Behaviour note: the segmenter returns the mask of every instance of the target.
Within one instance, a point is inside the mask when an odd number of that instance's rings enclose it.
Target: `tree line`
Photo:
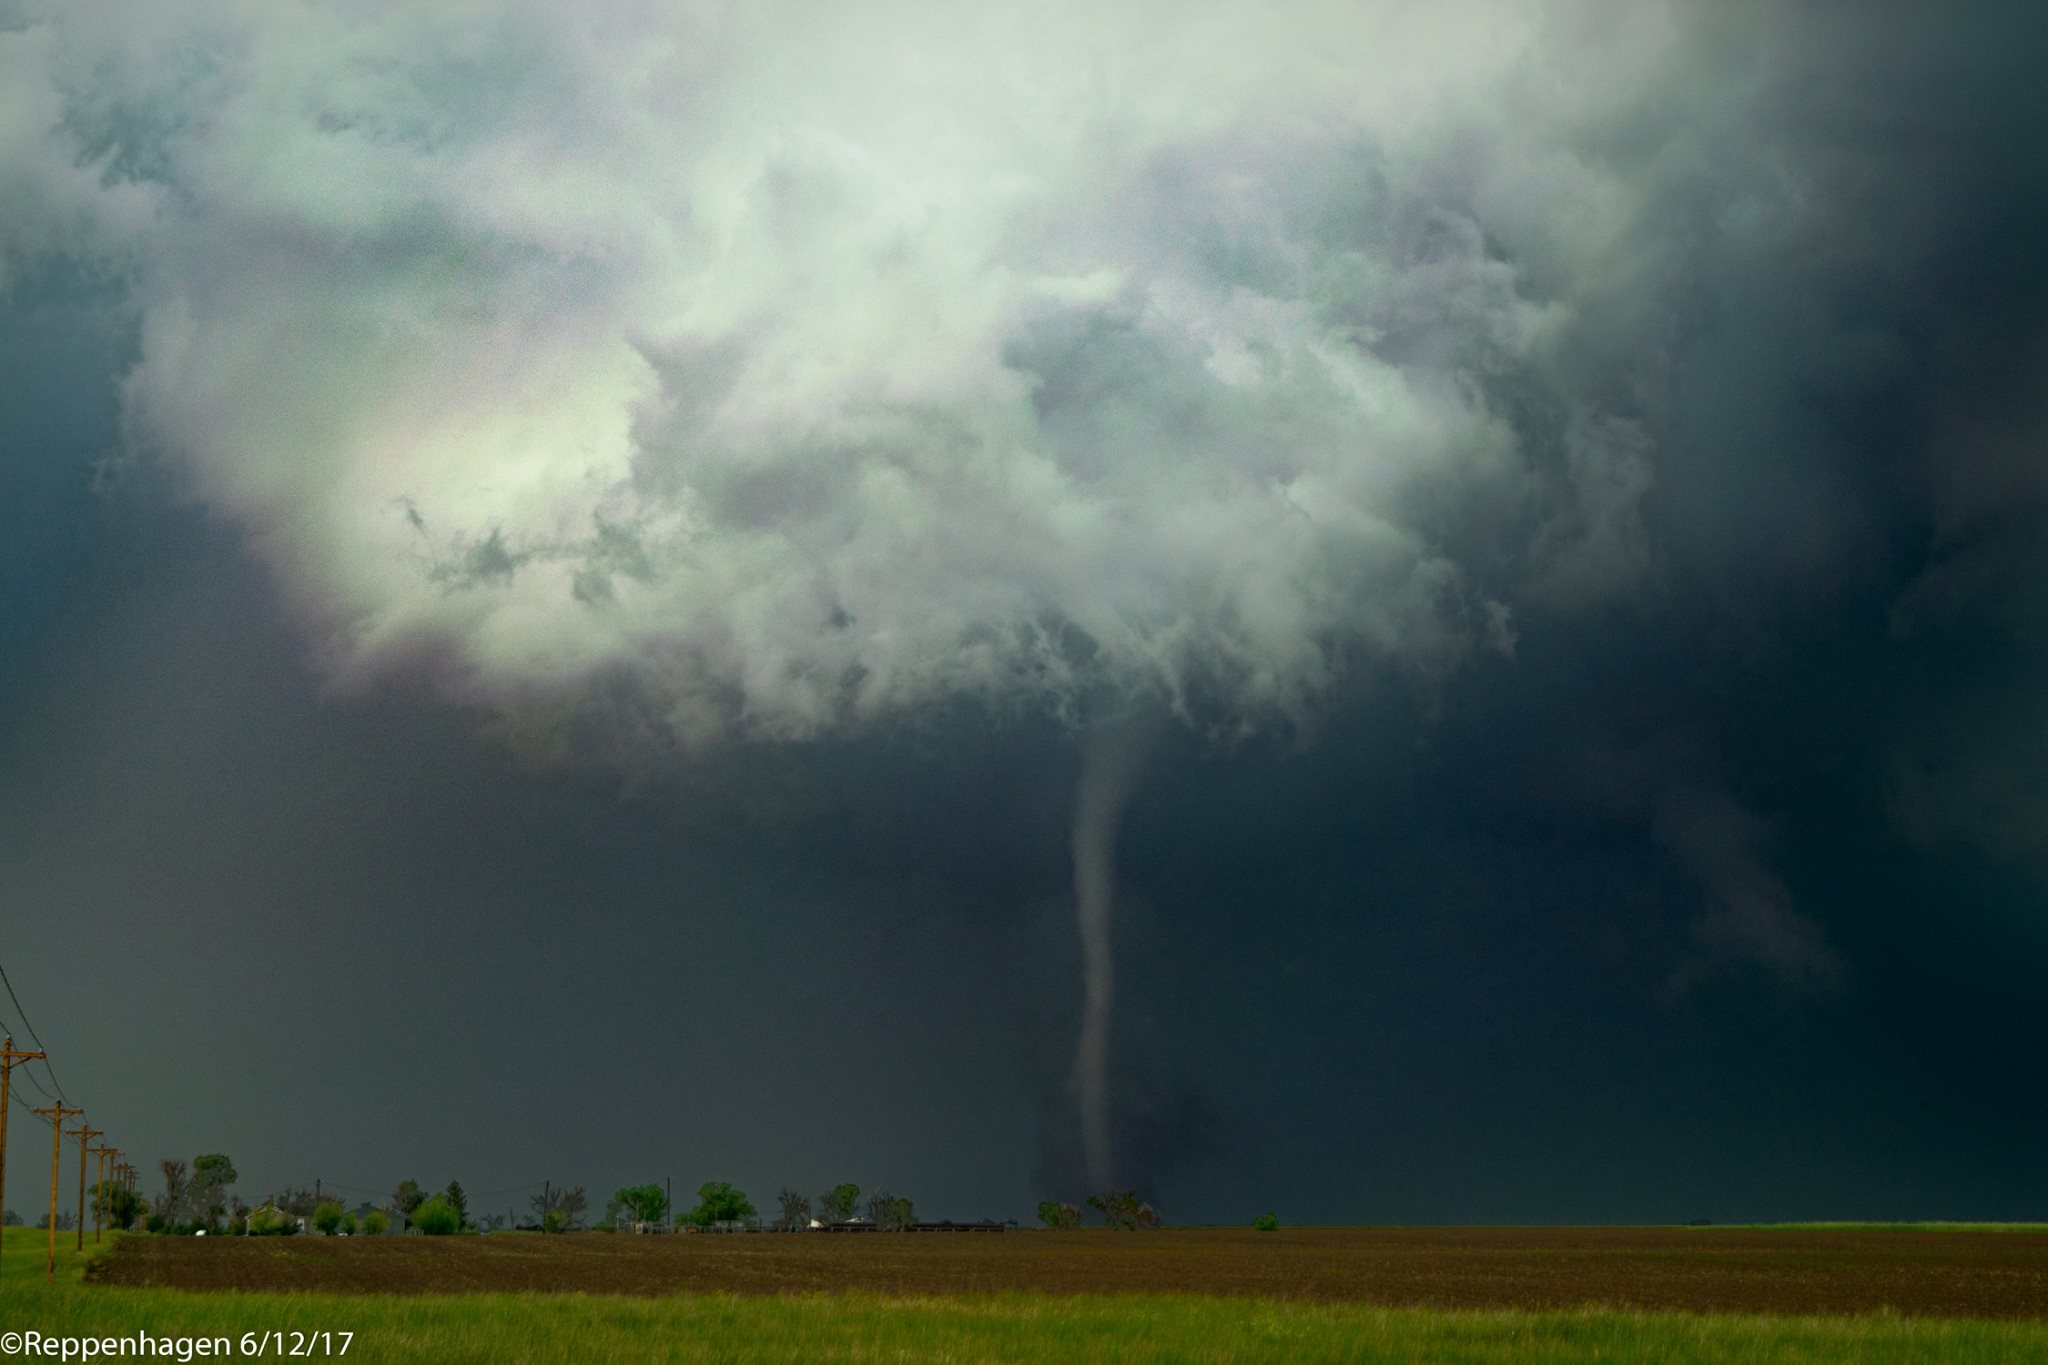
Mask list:
[[[673,1227],[703,1230],[758,1227],[761,1214],[746,1192],[725,1181],[709,1181],[698,1188],[695,1205],[674,1215]],[[661,1184],[650,1184],[619,1189],[608,1204],[605,1228],[629,1221],[640,1226],[669,1226],[670,1207],[667,1191]],[[913,1202],[882,1189],[871,1194],[866,1203],[866,1220],[884,1231],[906,1230],[916,1221]],[[859,1216],[861,1190],[857,1184],[841,1183],[816,1198],[816,1219],[820,1224],[851,1223]],[[779,1197],[780,1214],[768,1225],[775,1231],[794,1231],[808,1228],[813,1220],[813,1201],[793,1188],[784,1187]]]
[[[1163,1221],[1155,1208],[1129,1189],[1112,1189],[1087,1197],[1086,1204],[1101,1214],[1107,1227],[1113,1230],[1130,1231],[1159,1228]],[[1074,1204],[1049,1200],[1039,1203],[1038,1215],[1042,1224],[1049,1229],[1079,1228],[1083,1222],[1082,1210]]]
[[[469,1198],[458,1180],[433,1193],[411,1179],[400,1182],[382,1207],[363,1201],[352,1208],[314,1188],[288,1188],[253,1208],[233,1189],[239,1177],[230,1156],[207,1152],[187,1161],[169,1158],[161,1160],[162,1193],[149,1201],[119,1181],[91,1187],[93,1207],[103,1201],[111,1227],[166,1233],[289,1234],[305,1228],[329,1235],[381,1235],[393,1228],[437,1236],[503,1230],[511,1220],[503,1213],[472,1214]],[[609,1232],[628,1225],[718,1230],[760,1227],[760,1214],[746,1192],[723,1180],[701,1184],[693,1206],[672,1212],[666,1185],[650,1183],[615,1190],[596,1228]],[[857,1224],[883,1231],[907,1231],[917,1223],[914,1202],[882,1188],[863,1199],[860,1185],[845,1181],[812,1198],[789,1186],[779,1191],[777,1216],[767,1225],[778,1232]],[[548,1184],[527,1202],[532,1219],[520,1229],[556,1234],[583,1229],[589,1202],[584,1187]],[[1130,1189],[1110,1189],[1085,1200],[1111,1230],[1135,1231],[1162,1226],[1160,1213]],[[1080,1206],[1049,1199],[1038,1204],[1039,1222],[1051,1229],[1079,1228],[1085,1220]],[[1278,1220],[1268,1213],[1254,1223],[1264,1231],[1278,1227]]]

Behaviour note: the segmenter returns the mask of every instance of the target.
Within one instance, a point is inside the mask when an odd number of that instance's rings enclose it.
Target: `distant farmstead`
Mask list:
[[[1016,1224],[985,1219],[971,1222],[950,1220],[918,1221],[910,1223],[905,1230],[915,1232],[1004,1232]],[[850,1219],[826,1222],[815,1219],[810,1220],[809,1229],[830,1232],[874,1232],[880,1230],[872,1218],[856,1217]]]

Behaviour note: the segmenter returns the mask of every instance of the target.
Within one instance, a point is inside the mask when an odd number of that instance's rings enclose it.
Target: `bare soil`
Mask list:
[[[1186,1229],[1141,1233],[1017,1231],[995,1234],[552,1236],[208,1238],[129,1236],[87,1274],[94,1283],[186,1289],[420,1294],[576,1292],[652,1296],[681,1293],[759,1295],[848,1291],[914,1296],[1026,1291],[1056,1294],[1184,1293],[1457,1308],[1543,1309],[1594,1305],[1707,1312],[1802,1314],[1893,1312],[1914,1316],[2048,1318],[2048,1232],[1554,1228],[1331,1228],[1278,1230]]]

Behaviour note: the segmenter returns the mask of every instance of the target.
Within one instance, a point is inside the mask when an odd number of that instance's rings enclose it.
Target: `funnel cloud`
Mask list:
[[[1113,919],[1116,890],[1116,845],[1119,826],[1141,769],[1151,728],[1144,719],[1128,717],[1101,725],[1084,739],[1082,770],[1076,793],[1072,840],[1077,918],[1082,950],[1084,1004],[1075,1067],[1083,1131],[1084,1158],[1092,1189],[1109,1189],[1113,1175],[1108,1085],[1115,986]]]

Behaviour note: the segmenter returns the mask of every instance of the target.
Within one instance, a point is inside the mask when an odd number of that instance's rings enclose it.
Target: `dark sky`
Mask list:
[[[251,1195],[317,1178],[367,1199],[407,1177],[525,1200],[525,1184],[736,1181],[765,1208],[781,1185],[891,1187],[929,1216],[1017,1216],[1087,1189],[1072,1068],[1082,1001],[1069,828],[1089,733],[1130,709],[1156,718],[1119,838],[1110,1106],[1117,1171],[1177,1222],[1503,1222],[2048,1217],[2041,1045],[2048,1022],[2048,201],[2046,21],[2024,6],[1679,7],[1613,37],[1598,6],[1555,5],[1532,35],[1478,4],[1357,48],[1356,66],[1301,32],[1083,21],[977,78],[1007,91],[999,118],[937,82],[896,98],[805,81],[822,37],[757,18],[687,100],[650,75],[635,6],[565,35],[537,8],[322,38],[293,22],[0,6],[0,67],[25,94],[0,120],[0,958],[74,1102],[139,1162],[227,1150]],[[1007,48],[902,7],[891,22],[944,73]]]

